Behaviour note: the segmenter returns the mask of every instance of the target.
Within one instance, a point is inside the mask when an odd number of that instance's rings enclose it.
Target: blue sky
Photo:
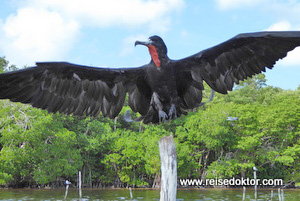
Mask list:
[[[116,67],[134,67],[143,65],[151,61],[146,47],[140,46],[134,47],[134,41],[139,40],[145,40],[152,35],[161,35],[168,47],[169,58],[180,59],[220,43],[240,33],[253,32],[268,30],[300,30],[300,0],[204,0],[200,1],[168,0],[57,0],[2,0],[0,4],[0,56],[5,56],[10,63],[21,67],[25,65],[32,66],[38,61],[66,61],[86,65]],[[300,84],[300,48],[294,51],[283,60],[277,63],[273,70],[268,70],[266,74],[268,80],[267,84],[287,89],[296,89]]]

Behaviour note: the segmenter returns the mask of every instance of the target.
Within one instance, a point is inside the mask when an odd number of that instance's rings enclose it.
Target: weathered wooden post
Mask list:
[[[280,188],[278,188],[278,200],[281,201],[282,201],[281,196]]]
[[[257,184],[258,186],[257,179],[257,174],[256,174],[258,170],[254,165],[253,169],[254,171],[253,175],[254,174],[255,185],[254,190],[254,195],[256,201],[257,199]]]
[[[79,198],[82,198],[82,191],[81,187],[82,183],[81,178],[81,171],[79,171],[78,174],[78,186],[79,194]]]
[[[130,200],[133,200],[132,188],[130,187],[129,186],[130,196]]]
[[[279,188],[278,189],[278,200],[280,201],[284,201],[284,196],[283,189]]]
[[[64,199],[66,199],[68,194],[69,185],[71,185],[71,182],[67,180],[65,182],[66,187]]]
[[[243,186],[243,196],[242,201],[245,201],[246,192],[246,188],[247,187]]]
[[[162,137],[159,143],[160,156],[161,162],[161,186],[160,197],[160,201],[175,201],[176,199],[177,187],[177,161],[176,150],[174,140],[172,134],[169,136]]]
[[[271,197],[270,201],[274,200],[273,199],[273,190],[271,190]]]

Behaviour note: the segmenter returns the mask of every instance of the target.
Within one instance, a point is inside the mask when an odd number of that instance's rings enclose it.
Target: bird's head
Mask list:
[[[161,67],[162,62],[166,61],[168,59],[167,54],[167,48],[164,42],[161,38],[161,37],[155,35],[150,37],[149,37],[148,41],[137,41],[135,42],[135,46],[138,45],[143,45],[147,46],[152,59],[152,60],[157,67]]]

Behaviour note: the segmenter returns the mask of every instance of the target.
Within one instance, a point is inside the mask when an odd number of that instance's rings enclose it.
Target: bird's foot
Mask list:
[[[144,116],[141,116],[135,119],[133,119],[131,118],[131,114],[129,110],[126,110],[126,112],[123,118],[124,118],[125,121],[129,123],[132,122],[137,122],[143,120]]]
[[[134,121],[131,117],[130,111],[128,110],[126,110],[126,112],[124,116],[125,117],[123,117],[126,122],[133,122]]]
[[[176,119],[177,118],[177,114],[175,105],[173,104],[172,104],[169,110],[169,115],[168,113],[169,119]]]
[[[159,117],[159,122],[163,122],[167,120],[166,119],[168,118],[168,116],[164,111],[160,110],[159,111],[159,115],[158,113]]]

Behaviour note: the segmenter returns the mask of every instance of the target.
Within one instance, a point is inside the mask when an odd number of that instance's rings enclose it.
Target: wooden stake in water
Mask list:
[[[82,198],[82,194],[81,185],[82,181],[81,183],[81,171],[79,171],[78,174],[78,186],[79,194],[79,198]]]
[[[69,185],[72,183],[67,180],[65,181],[66,187],[66,189],[64,199],[66,199],[67,198]]]
[[[161,164],[161,184],[160,201],[175,201],[176,199],[177,187],[177,163],[176,150],[174,140],[172,135],[168,136],[162,137],[159,143],[160,154]]]
[[[255,166],[253,167],[254,173],[255,187],[254,186],[255,190],[254,194],[255,200],[257,200],[257,183],[258,185],[257,181],[257,177],[256,173],[258,170]]]
[[[280,188],[278,188],[278,200],[281,201],[282,201],[281,197]]]
[[[243,196],[242,201],[245,201],[246,187],[243,187]]]
[[[130,198],[132,201],[133,197],[132,190],[130,186],[129,188],[130,194]]]
[[[273,189],[271,192],[271,201],[272,201],[273,197]]]

